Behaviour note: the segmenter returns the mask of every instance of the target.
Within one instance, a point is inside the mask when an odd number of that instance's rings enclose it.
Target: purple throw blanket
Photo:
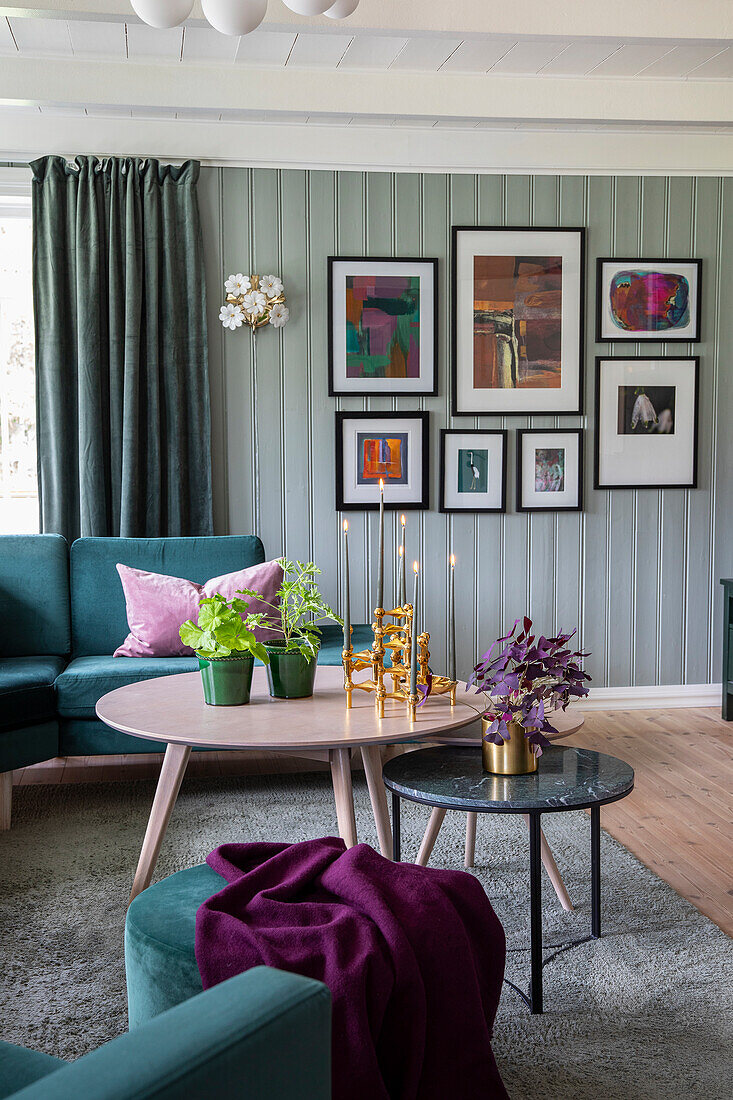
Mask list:
[[[505,962],[505,934],[479,882],[468,873],[391,863],[364,843],[347,850],[341,839],[328,838],[293,844],[262,843],[222,845],[206,860],[229,884],[198,908],[196,923],[196,957],[205,989],[259,964],[322,980],[331,990],[333,1005],[333,1100],[486,1100],[507,1097],[489,1043],[499,1001]]]

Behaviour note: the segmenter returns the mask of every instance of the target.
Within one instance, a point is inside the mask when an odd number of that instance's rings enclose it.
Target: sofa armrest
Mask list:
[[[321,982],[260,966],[209,989],[15,1094],[18,1100],[170,1100],[305,1100],[329,1100],[331,1094],[330,1037],[330,992]]]

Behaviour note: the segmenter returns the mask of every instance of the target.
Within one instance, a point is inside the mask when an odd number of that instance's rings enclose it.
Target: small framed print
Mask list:
[[[595,449],[595,488],[695,488],[697,481],[697,457],[699,357],[642,357],[611,359],[599,357],[596,361]]]
[[[409,396],[437,394],[438,308],[438,260],[344,257],[328,257],[328,355],[330,396]]]
[[[440,512],[505,512],[506,506],[507,430],[457,429],[441,429],[441,489]]]
[[[424,509],[429,508],[429,416],[427,412],[406,413],[336,412],[336,510],[370,510],[378,508],[380,500],[379,481],[383,478],[385,508]]]
[[[583,465],[583,428],[558,428],[553,429],[518,429],[517,434],[517,510],[521,512],[546,511],[582,511]]]
[[[585,229],[581,229],[452,227],[452,323],[453,415],[534,415],[582,412]]]
[[[621,259],[599,258],[597,263],[596,341],[611,341],[698,342],[700,338],[702,261],[694,259],[671,260]]]

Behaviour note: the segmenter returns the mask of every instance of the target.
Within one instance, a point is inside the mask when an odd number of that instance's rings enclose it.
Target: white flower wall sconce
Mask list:
[[[225,329],[234,330],[245,325],[250,328],[253,334],[262,326],[269,325],[276,329],[284,327],[289,318],[289,310],[285,303],[284,284],[278,275],[244,275],[240,273],[231,275],[225,280],[226,301],[220,310],[219,319]]]
[[[267,12],[267,0],[202,0],[203,14],[212,27],[223,34],[239,36],[249,34],[260,26]],[[150,26],[161,29],[171,28],[182,24],[191,14],[194,0],[131,0],[132,8],[142,21]],[[347,18],[356,11],[360,0],[288,0],[282,0],[293,13],[305,16],[324,15],[329,18],[339,20]]]

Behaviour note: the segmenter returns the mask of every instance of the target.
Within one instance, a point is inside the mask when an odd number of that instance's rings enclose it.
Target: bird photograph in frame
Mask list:
[[[506,480],[507,430],[457,429],[441,429],[440,512],[504,512],[506,507]]]

